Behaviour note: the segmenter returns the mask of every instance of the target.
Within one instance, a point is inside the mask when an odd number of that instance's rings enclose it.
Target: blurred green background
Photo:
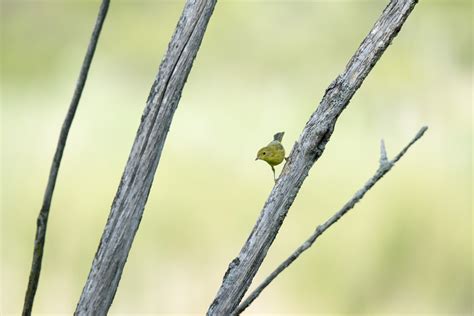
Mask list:
[[[333,227],[257,299],[247,313],[318,314],[472,314],[472,5],[471,1],[423,1],[419,3],[398,36],[343,113],[324,154],[310,172],[278,236],[254,282],[254,286],[311,234],[315,227],[340,208],[377,168],[380,137],[385,139],[389,156],[397,153],[424,124],[431,129],[349,215]],[[269,141],[275,131],[286,130],[284,145],[290,150],[327,87],[342,70],[388,1],[220,1],[217,5],[173,121],[138,234],[135,239],[111,312],[115,314],[204,314],[215,295],[230,260],[236,256],[250,232],[273,184],[271,169],[262,162],[254,162],[257,149]],[[68,141],[53,200],[41,277],[33,312],[49,314],[72,314],[90,267],[152,83],[185,1],[112,1],[86,87]],[[1,1],[1,9],[1,195],[1,314],[20,314],[31,261],[35,224],[59,132],[96,17],[99,1]]]

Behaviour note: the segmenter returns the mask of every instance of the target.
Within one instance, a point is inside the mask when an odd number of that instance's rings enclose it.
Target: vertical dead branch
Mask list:
[[[31,315],[32,309],[40,275],[47,225],[51,202],[61,161],[70,128],[72,124],[87,78],[88,73],[94,54],[103,24],[107,14],[110,0],[103,0],[100,7],[96,22],[89,44],[80,72],[79,76],[69,108],[62,126],[55,154],[52,163],[42,205],[37,220],[37,227],[35,239],[32,263],[22,314],[25,315]]]
[[[187,0],[184,9],[159,70],[158,74],[152,86],[136,137],[119,186],[97,251],[87,280],[76,309],[76,315],[105,315],[113,301],[130,248],[139,225],[165,141],[173,116],[181,96],[182,91],[205,32],[209,20],[217,0]]]
[[[222,284],[208,311],[208,315],[229,315],[235,310],[247,290],[264,259],[283,222],[285,217],[310,169],[323,152],[325,147],[331,136],[338,118],[366,77],[398,32],[416,4],[418,0],[391,0],[382,14],[347,65],[345,71],[331,83],[317,109],[312,115],[304,128],[287,161],[278,180],[269,196],[257,221],[249,237],[240,252],[239,256],[231,262],[224,276]]]

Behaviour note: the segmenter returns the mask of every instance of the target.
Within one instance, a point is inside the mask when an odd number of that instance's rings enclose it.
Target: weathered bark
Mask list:
[[[40,275],[48,220],[51,203],[58,174],[69,131],[73,121],[87,78],[88,73],[95,51],[102,27],[108,11],[110,0],[103,0],[100,7],[95,26],[90,39],[87,51],[82,64],[78,80],[76,84],[72,99],[62,126],[55,153],[51,166],[49,176],[40,211],[36,223],[37,227],[34,244],[32,264],[26,293],[24,303],[22,315],[31,315],[32,309]]]
[[[235,310],[252,281],[280,228],[285,217],[310,169],[323,152],[326,144],[329,140],[339,116],[348,104],[352,97],[393,39],[397,35],[406,19],[416,4],[418,0],[391,0],[376,23],[346,67],[345,71],[331,83],[318,107],[305,126],[299,139],[293,148],[279,178],[265,204],[258,220],[240,253],[230,264],[224,276],[222,284],[208,311],[208,315],[229,315]]]
[[[170,125],[181,95],[182,90],[202,40],[209,20],[217,0],[187,0],[184,9],[159,70],[157,77],[152,86],[136,137],[119,186],[96,254],[86,283],[76,309],[76,315],[105,315],[110,307],[117,289],[124,266],[136,232],[138,228]]]
[[[427,127],[423,127],[415,136],[399,153],[395,158],[389,161],[387,157],[384,142],[381,141],[379,166],[375,173],[364,185],[361,189],[357,191],[351,199],[338,211],[323,224],[318,226],[309,238],[301,245],[267,277],[264,280],[238,307],[233,313],[233,315],[238,315],[242,313],[260,294],[277,276],[287,268],[305,251],[311,247],[318,238],[321,235],[330,227],[355,206],[364,196],[384,175],[390,171],[395,164],[417,140],[421,138],[427,129]]]

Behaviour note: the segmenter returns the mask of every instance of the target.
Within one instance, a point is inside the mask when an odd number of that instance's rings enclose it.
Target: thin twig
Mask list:
[[[383,12],[348,63],[344,71],[330,84],[317,108],[312,114],[292,150],[275,185],[267,199],[250,235],[247,239],[236,258],[232,260],[224,276],[220,287],[207,312],[208,316],[230,315],[238,306],[265,258],[268,251],[277,235],[282,224],[304,181],[313,165],[321,156],[334,130],[337,120],[374,66],[399,32],[418,1],[416,0],[390,0]]]
[[[393,160],[389,161],[387,160],[385,147],[383,140],[381,144],[380,164],[376,172],[354,196],[337,212],[323,224],[318,226],[312,235],[300,246],[263,281],[239,306],[233,313],[233,315],[238,315],[244,311],[260,294],[272,281],[294,261],[306,250],[311,247],[318,237],[323,234],[326,230],[340,219],[344,215],[355,206],[372,187],[383,177],[418,139],[421,138],[427,129],[427,126],[421,128],[414,138],[401,151]]]
[[[41,270],[42,258],[44,250],[45,238],[51,202],[62,157],[70,128],[76,112],[87,77],[97,44],[102,27],[108,11],[110,0],[103,0],[100,7],[96,22],[80,72],[73,96],[63,123],[51,167],[42,205],[37,220],[37,227],[35,239],[32,264],[26,293],[24,303],[22,315],[31,315],[34,300],[39,280]]]

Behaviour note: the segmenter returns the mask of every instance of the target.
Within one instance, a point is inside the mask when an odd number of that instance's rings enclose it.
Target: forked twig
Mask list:
[[[318,226],[311,236],[271,273],[236,309],[232,314],[234,315],[238,315],[244,311],[260,294],[271,282],[306,250],[311,247],[319,236],[323,234],[326,230],[340,219],[344,215],[355,206],[356,203],[361,200],[366,193],[383,177],[417,140],[421,138],[427,129],[429,127],[423,126],[413,139],[398,154],[390,162],[387,158],[385,146],[383,140],[381,141],[380,152],[380,161],[379,166],[376,172],[354,196],[337,212],[323,224]]]

